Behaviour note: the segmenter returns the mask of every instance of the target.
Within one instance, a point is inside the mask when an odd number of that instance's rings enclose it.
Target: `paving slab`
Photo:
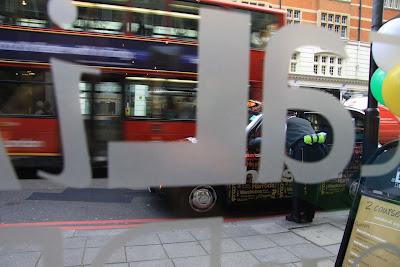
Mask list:
[[[160,240],[157,234],[150,234],[146,235],[140,235],[131,240],[127,242],[127,246],[146,245],[152,245],[161,244]]]
[[[135,262],[131,262],[129,265],[129,267],[174,267],[174,265],[171,259],[168,259],[164,260],[159,260],[149,261]]]
[[[108,229],[106,230],[75,230],[74,236],[77,237],[83,237],[100,236],[114,236],[118,234],[120,234],[128,230],[124,229]]]
[[[74,266],[79,265],[83,263],[82,260],[83,260],[84,248],[76,248],[74,249],[64,249],[64,266]]]
[[[117,249],[106,261],[106,263],[122,263],[127,262],[124,248],[120,247],[122,248]],[[93,260],[96,256],[100,250],[102,248],[86,248],[84,253],[83,264],[91,264]]]
[[[1,255],[0,258],[0,265],[3,267],[13,267],[17,266],[30,267],[35,267],[39,260],[41,253],[39,252],[27,252],[23,253],[17,253],[5,255]]]
[[[317,263],[317,267],[334,267],[334,262],[329,259],[320,259],[322,260]],[[311,265],[312,264],[309,264],[301,262],[296,262],[298,263],[294,263],[295,267],[307,267]]]
[[[39,245],[31,243],[20,243],[16,244],[1,244],[0,247],[0,255],[5,255],[18,253],[25,252],[40,252],[43,250],[42,249]]]
[[[343,234],[343,230],[329,224],[323,224],[321,225],[312,226],[301,228],[293,229],[293,232],[320,246],[326,246],[341,243]]]
[[[63,233],[63,237],[66,238],[70,238],[74,236],[76,232],[76,230],[64,230]]]
[[[221,259],[221,267],[250,267],[254,266],[260,262],[250,253],[243,251],[245,252],[226,253],[222,254]],[[186,267],[190,266],[203,267],[210,267],[210,256],[199,256],[197,257],[180,258],[172,259],[176,267]]]
[[[259,261],[252,255],[248,252],[236,252],[234,253],[226,253],[222,254],[221,261],[221,266],[224,267],[238,267],[249,266],[253,266],[259,263]]]
[[[221,253],[236,252],[245,250],[240,246],[232,239],[222,239],[221,242]],[[202,246],[207,252],[209,254],[211,254],[211,241],[209,240],[202,240],[204,241],[200,241],[200,242]]]
[[[299,244],[310,243],[310,242],[302,237],[299,236],[292,232],[285,232],[283,233],[271,234],[267,235],[268,238],[280,246],[284,246],[289,245]]]
[[[150,235],[140,235],[130,240],[124,244],[121,244],[121,246],[126,246],[145,245],[160,244],[160,240],[156,234],[152,234]],[[96,236],[88,237],[87,240],[86,247],[102,247],[106,245],[114,236],[110,235],[111,236]]]
[[[334,245],[326,246],[322,247],[334,255],[338,255],[339,250],[340,248],[340,244],[336,244]]]
[[[234,240],[242,247],[246,250],[253,250],[267,248],[278,246],[276,244],[264,236],[262,235],[257,235],[255,236],[250,236],[235,238]]]
[[[162,245],[149,245],[145,246],[138,246],[126,247],[126,251],[127,259],[128,262],[139,261],[154,260],[167,259],[168,257],[163,248]]]
[[[63,266],[68,267],[82,266],[83,252],[84,254],[84,248],[76,248],[74,249],[64,249],[64,259]],[[37,266],[38,267],[44,267],[43,256],[44,255],[42,255]],[[16,265],[14,266],[18,266],[20,265]]]
[[[252,255],[249,252],[245,251],[244,252],[226,253],[222,254],[221,261],[221,266],[226,267],[238,267],[249,266],[253,266],[259,263],[259,261]]]
[[[223,232],[225,235],[225,236],[230,238],[248,236],[254,235],[258,235],[261,234],[251,227],[253,226],[241,225],[237,226],[239,225],[228,224],[223,226]]]
[[[103,266],[108,267],[129,267],[129,263],[111,263],[107,264],[107,263]],[[84,265],[84,267],[93,267],[90,265]]]
[[[315,225],[316,224],[311,222],[309,223],[301,223],[301,224],[290,221],[288,221],[284,218],[281,218],[274,221],[274,222],[282,227],[287,229],[290,230],[298,228],[302,228],[302,227]],[[323,223],[325,223],[324,221]]]
[[[210,229],[206,228],[197,228],[195,229],[190,229],[189,231],[196,240],[201,241],[211,239],[211,233]],[[228,237],[223,231],[221,235],[223,239]]]
[[[286,249],[282,247],[275,247],[271,248],[264,249],[258,250],[254,250],[250,252],[259,260],[259,261],[267,263],[273,263],[284,264],[288,263],[297,262],[301,260],[301,259]]]
[[[264,224],[259,223],[261,224],[257,224],[250,226],[259,233],[262,234],[271,234],[278,233],[287,232],[290,230],[276,223],[262,223]]]
[[[190,266],[201,267],[210,267],[210,257],[208,256],[200,256],[196,257],[178,258],[173,259],[173,264],[174,262],[175,267],[186,267]]]
[[[66,249],[81,248],[85,247],[86,242],[86,238],[84,237],[73,237],[71,238],[64,238],[64,248]]]
[[[186,243],[181,243],[165,244],[163,245],[167,253],[167,254],[170,258],[185,257],[200,256],[207,255],[207,253],[200,244],[201,243],[195,242],[184,242]]]
[[[107,236],[95,236],[87,237],[86,245],[84,246],[91,248],[96,248],[105,246],[113,237],[114,236],[111,235]]]
[[[313,244],[299,244],[297,245],[285,246],[286,249],[301,259],[315,259],[328,257],[333,256],[333,254]]]
[[[170,243],[185,242],[196,241],[194,237],[191,235],[189,231],[170,231],[168,232],[164,232],[158,233],[158,235],[162,243]]]

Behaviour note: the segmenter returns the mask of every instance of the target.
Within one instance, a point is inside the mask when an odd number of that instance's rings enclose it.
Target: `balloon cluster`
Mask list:
[[[372,46],[372,51],[374,59],[379,68],[374,73],[370,81],[370,85],[372,93],[375,98],[379,103],[388,107],[392,112],[400,117],[400,46],[394,44],[388,43],[374,42]],[[400,18],[396,18],[386,23],[379,29],[378,34],[384,34],[391,35],[396,37],[400,37]]]

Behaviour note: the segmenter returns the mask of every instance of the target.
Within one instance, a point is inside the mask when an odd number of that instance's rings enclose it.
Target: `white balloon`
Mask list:
[[[373,42],[372,49],[373,57],[376,63],[383,71],[388,72],[394,67],[400,63],[400,45],[389,44],[377,42]],[[378,31],[379,34],[387,34],[396,36],[400,38],[400,18],[396,18],[384,24]]]

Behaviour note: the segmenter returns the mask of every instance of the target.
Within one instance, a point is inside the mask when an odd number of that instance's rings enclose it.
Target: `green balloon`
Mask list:
[[[384,100],[382,94],[382,88],[383,82],[386,76],[386,74],[382,69],[378,68],[374,73],[371,78],[370,85],[372,93],[374,97],[380,104],[384,105]]]

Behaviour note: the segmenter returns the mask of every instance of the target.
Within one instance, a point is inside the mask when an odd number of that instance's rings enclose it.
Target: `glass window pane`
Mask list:
[[[318,65],[314,65],[314,69],[312,70],[314,70],[314,74],[318,74]]]
[[[195,119],[196,113],[196,93],[191,86],[177,87],[169,83],[146,84],[130,83],[127,88],[127,97],[125,105],[125,112],[126,116],[130,116],[152,118],[165,119],[169,120],[172,119],[191,120]]]
[[[346,38],[347,36],[347,27],[343,26],[342,25],[341,36],[341,37]]]
[[[299,19],[300,19],[300,13],[301,15],[300,10],[295,10],[294,13],[294,18]]]
[[[291,66],[290,69],[291,72],[296,72],[296,66],[297,64],[292,62],[290,66]]]
[[[0,114],[27,115],[48,115],[54,115],[54,107],[52,87],[51,85],[36,84],[28,83],[1,83],[0,98]]]

